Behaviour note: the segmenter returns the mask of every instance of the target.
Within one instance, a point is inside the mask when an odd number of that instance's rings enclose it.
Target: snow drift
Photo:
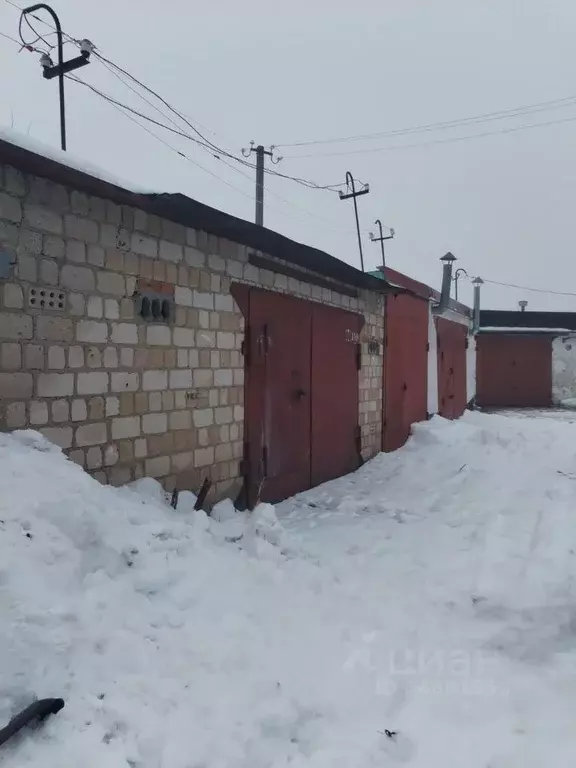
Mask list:
[[[576,739],[572,716],[576,702],[576,555],[576,424],[549,418],[510,418],[472,414],[454,425],[439,419],[417,427],[405,449],[376,459],[357,473],[272,508],[263,504],[252,516],[237,514],[228,502],[219,506],[211,518],[193,510],[193,498],[183,494],[179,510],[171,510],[158,484],[149,480],[119,490],[100,486],[36,432],[0,435],[0,726],[36,697],[63,696],[67,707],[39,730],[20,735],[0,749],[0,765],[71,768],[276,768],[294,766],[363,768],[399,764],[436,768],[451,765],[498,768],[572,765]]]

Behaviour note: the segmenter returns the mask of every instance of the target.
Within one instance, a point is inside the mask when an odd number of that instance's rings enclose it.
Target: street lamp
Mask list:
[[[57,39],[58,62],[55,66],[48,54],[43,54],[40,61],[45,79],[52,79],[58,76],[59,82],[61,145],[62,150],[66,151],[65,99],[64,90],[64,75],[88,64],[90,55],[95,48],[89,40],[82,40],[79,44],[81,55],[67,61],[63,60],[63,37],[61,25],[58,16],[48,4],[39,3],[23,9],[21,15],[20,24],[26,15],[38,10],[44,10],[48,12],[54,21]]]

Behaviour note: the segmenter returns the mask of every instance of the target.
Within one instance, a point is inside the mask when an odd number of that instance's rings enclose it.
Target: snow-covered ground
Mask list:
[[[216,510],[218,522],[192,510],[192,499],[184,497],[179,511],[170,510],[154,481],[141,482],[135,490],[103,488],[33,432],[0,437],[0,726],[36,696],[63,696],[67,707],[38,730],[0,746],[1,768],[53,766],[60,768],[368,768],[404,764],[421,768],[533,768],[574,766],[576,751],[576,423],[561,419],[473,413],[454,424],[439,419],[417,426],[406,448],[374,460],[356,474],[294,498],[275,509],[263,505],[252,517],[234,516],[225,503]]]

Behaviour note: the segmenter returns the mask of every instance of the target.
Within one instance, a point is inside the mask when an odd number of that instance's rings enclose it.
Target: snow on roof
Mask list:
[[[35,139],[4,127],[0,127],[0,140],[14,145],[33,153],[47,158],[89,175],[113,185],[133,192],[137,194],[152,194],[158,191],[144,188],[113,175],[87,160],[81,158],[67,151],[55,148]]]

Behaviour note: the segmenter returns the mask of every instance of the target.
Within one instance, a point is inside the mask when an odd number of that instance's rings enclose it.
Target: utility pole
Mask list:
[[[339,193],[340,200],[347,200],[351,198],[353,199],[357,232],[359,251],[360,255],[361,269],[364,273],[364,263],[360,229],[358,211],[356,197],[370,193],[369,184],[363,184],[363,188],[356,191],[354,178],[348,170],[346,173],[346,180],[347,188],[352,191],[345,193],[341,191]]]
[[[86,39],[82,40],[79,44],[81,55],[65,62],[63,58],[63,37],[61,25],[58,16],[50,6],[44,3],[39,3],[21,10],[20,29],[23,20],[28,14],[38,10],[44,10],[48,12],[54,21],[57,38],[58,64],[54,65],[49,54],[43,54],[41,58],[41,65],[43,69],[43,75],[45,79],[51,79],[58,76],[59,84],[60,121],[61,137],[61,147],[64,152],[67,148],[66,135],[64,80],[65,74],[88,64],[90,55],[94,49],[93,43]],[[22,44],[26,44],[21,35]]]
[[[264,210],[264,173],[265,157],[268,156],[273,164],[278,164],[283,158],[274,159],[274,146],[271,146],[267,151],[263,145],[254,146],[255,142],[251,141],[249,150],[242,149],[242,153],[244,157],[249,157],[252,153],[256,153],[256,184],[255,207],[255,223],[259,226],[263,226]]]
[[[394,238],[395,234],[394,228],[389,229],[390,234],[384,238],[383,233],[383,227],[381,222],[378,218],[375,223],[379,228],[380,237],[376,237],[371,231],[370,236],[371,242],[380,242],[381,246],[382,260],[382,268],[386,268],[385,257],[384,241],[389,240]]]

